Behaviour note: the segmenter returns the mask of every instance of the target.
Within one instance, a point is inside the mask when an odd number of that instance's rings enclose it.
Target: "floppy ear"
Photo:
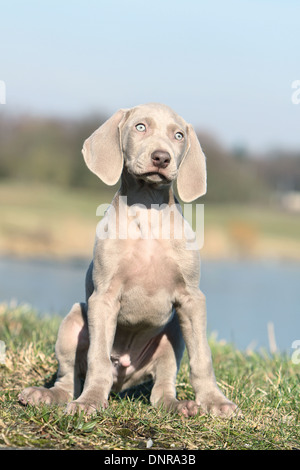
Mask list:
[[[205,156],[201,148],[200,143],[192,126],[188,124],[188,147],[179,168],[177,179],[177,186],[179,197],[185,202],[190,202],[205,194],[206,192],[206,165]]]
[[[106,185],[113,185],[117,183],[121,175],[123,167],[123,157],[121,145],[121,129],[124,122],[125,122],[127,110],[122,109],[118,111],[94,132],[89,138],[85,140],[82,151],[84,159],[88,168],[100,178]]]

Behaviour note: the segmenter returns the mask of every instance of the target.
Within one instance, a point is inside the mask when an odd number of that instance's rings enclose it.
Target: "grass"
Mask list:
[[[288,356],[272,355],[263,352],[247,354],[237,351],[230,344],[217,343],[212,337],[210,341],[218,384],[227,396],[238,404],[243,413],[243,417],[226,420],[209,416],[198,416],[187,419],[150,406],[148,400],[149,391],[146,387],[135,396],[111,396],[108,409],[88,418],[80,414],[73,416],[65,415],[62,408],[57,406],[23,407],[16,401],[19,390],[30,385],[42,385],[46,382],[50,383],[58,367],[53,350],[60,318],[41,318],[28,306],[9,307],[3,304],[0,308],[0,339],[6,343],[6,361],[0,368],[0,448],[78,449],[139,450],[152,443],[151,450],[165,449],[169,450],[224,449],[288,450],[300,447],[300,427],[299,418],[300,406],[299,389],[300,365],[293,364]],[[185,356],[177,380],[178,398],[193,398],[193,393],[188,379],[189,367]]]
[[[145,387],[135,396],[111,396],[108,409],[91,418],[81,415],[67,416],[60,407],[22,407],[17,400],[18,392],[27,386],[50,383],[57,369],[54,348],[60,318],[40,318],[30,307],[22,306],[11,308],[0,304],[0,340],[4,341],[7,349],[5,364],[0,365],[0,448],[83,449],[145,449],[148,442],[153,442],[151,449],[287,449],[300,448],[299,399],[300,365],[293,364],[289,356],[260,353],[242,353],[229,344],[217,343],[212,336],[210,342],[218,384],[227,396],[238,404],[243,413],[243,418],[226,420],[205,416],[187,419],[168,414],[162,409],[153,409],[149,404],[149,387]],[[96,209],[99,204],[110,201],[114,191],[94,193],[83,190],[69,190],[43,185],[28,185],[7,181],[0,184],[0,199],[5,203],[0,206],[0,253],[36,256],[91,257],[97,221]],[[213,205],[206,203],[205,208],[205,240],[202,256],[220,258],[238,256],[300,259],[300,219],[295,215],[286,213],[274,208],[233,205]],[[177,377],[177,392],[180,399],[193,399],[193,391],[188,380],[189,370],[186,356]]]

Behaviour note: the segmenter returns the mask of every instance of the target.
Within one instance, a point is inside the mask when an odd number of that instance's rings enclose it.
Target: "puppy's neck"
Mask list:
[[[127,196],[127,204],[130,206],[136,204],[142,204],[148,208],[150,208],[152,204],[160,204],[158,205],[166,204],[171,205],[175,203],[175,200],[171,183],[167,184],[150,184],[142,179],[138,179],[133,175],[129,173],[125,167],[122,172],[121,185],[119,192],[119,196]]]

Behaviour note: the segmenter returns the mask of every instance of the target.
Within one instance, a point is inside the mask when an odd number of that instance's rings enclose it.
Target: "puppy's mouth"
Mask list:
[[[138,177],[148,182],[157,183],[167,183],[171,182],[165,175],[159,172],[151,171],[153,172],[148,172],[138,175]]]

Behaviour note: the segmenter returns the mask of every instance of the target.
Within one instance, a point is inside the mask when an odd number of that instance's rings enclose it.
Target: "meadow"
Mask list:
[[[150,448],[154,450],[244,449],[269,450],[300,449],[299,398],[300,365],[292,362],[291,357],[283,354],[270,354],[266,351],[243,353],[232,345],[221,343],[210,337],[214,365],[218,384],[227,396],[238,404],[242,412],[242,417],[226,420],[206,415],[201,415],[188,419],[151,407],[149,403],[149,385],[125,396],[111,395],[108,409],[90,418],[81,415],[69,416],[58,406],[25,407],[18,404],[17,395],[25,386],[52,384],[57,366],[54,350],[57,331],[61,319],[55,316],[42,318],[29,306],[0,304],[0,339],[6,344],[6,359],[0,366],[0,448],[140,450]],[[0,199],[5,202],[0,206],[0,254],[7,256],[74,258],[90,258],[97,224],[96,209],[98,205],[111,200],[114,190],[65,189],[56,185],[27,184],[14,181],[3,181],[0,187]],[[300,260],[300,218],[274,207],[236,204],[220,204],[206,203],[205,208],[205,242],[201,255],[208,258],[272,258]],[[193,391],[190,385],[188,360],[185,355],[177,380],[178,399],[193,399]]]
[[[117,188],[107,188],[99,183],[99,189],[75,188],[65,188],[60,186],[37,183],[26,183],[13,180],[3,180],[0,186],[0,199],[2,203],[0,207],[0,255],[72,258],[90,258],[97,224],[101,218],[95,214],[97,207],[101,204],[110,202]],[[235,203],[231,201],[223,204],[204,201],[204,246],[201,250],[201,256],[212,259],[254,258],[300,260],[300,219],[298,214],[284,211],[279,205],[263,205]],[[203,203],[201,198],[197,203]]]
[[[56,334],[60,319],[54,317],[40,319],[36,312],[25,306],[11,308],[1,304],[0,313],[0,336],[7,346],[5,364],[0,364],[0,448],[66,449],[139,450],[145,449],[158,450],[215,450],[219,449],[236,450],[286,450],[299,449],[300,435],[299,413],[300,407],[299,389],[300,365],[293,364],[290,357],[279,355],[270,355],[266,352],[244,354],[227,344],[218,343],[210,337],[213,360],[218,384],[228,397],[236,402],[242,412],[242,416],[225,419],[202,415],[187,419],[180,416],[167,413],[162,409],[154,409],[149,403],[149,385],[126,396],[111,395],[108,410],[98,412],[94,417],[86,417],[81,414],[70,416],[65,414],[63,407],[56,406],[24,407],[18,403],[17,396],[21,389],[30,385],[41,385],[53,383],[57,365],[54,353]],[[190,385],[188,361],[185,355],[177,379],[177,393],[179,399],[193,399],[193,391]]]

